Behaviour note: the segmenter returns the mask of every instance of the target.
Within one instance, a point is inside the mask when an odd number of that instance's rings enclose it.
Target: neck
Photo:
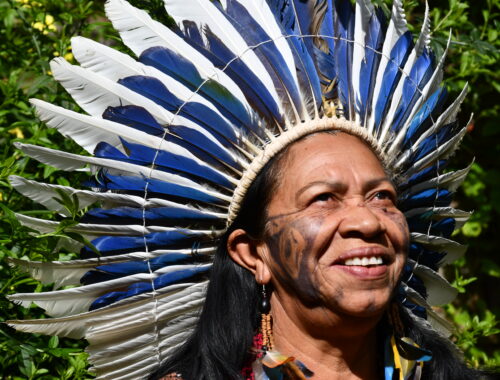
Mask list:
[[[338,316],[325,309],[309,310],[302,309],[295,313],[290,311],[277,300],[273,304],[273,332],[275,344],[275,350],[285,355],[294,357],[305,364],[315,374],[310,380],[352,380],[356,379],[369,380],[380,379],[381,373],[380,365],[383,355],[377,348],[377,339],[376,326],[379,320],[378,318],[358,318],[350,316]]]

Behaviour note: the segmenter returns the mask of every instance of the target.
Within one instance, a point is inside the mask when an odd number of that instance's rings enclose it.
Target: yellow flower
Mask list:
[[[54,51],[53,54],[53,55],[57,57],[61,54],[57,51]]]
[[[0,201],[3,201],[3,195],[4,194],[0,193]]]
[[[39,22],[34,22],[36,23],[32,23],[32,27],[35,29],[40,30],[38,31],[43,31],[45,27],[45,25],[43,23]]]
[[[73,54],[70,52],[69,52],[64,55],[64,59],[68,61],[72,61],[74,58]]]
[[[52,25],[54,22],[54,17],[52,15],[48,14],[45,17],[45,24],[48,25]]]
[[[52,24],[48,26],[48,29],[52,31],[57,31],[57,27],[53,24]]]
[[[8,130],[9,133],[16,136],[16,138],[23,139],[24,137],[24,135],[22,131],[19,127],[18,127]]]

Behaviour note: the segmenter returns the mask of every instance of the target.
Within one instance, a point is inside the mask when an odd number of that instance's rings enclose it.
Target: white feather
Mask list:
[[[354,42],[353,47],[352,70],[351,80],[352,80],[353,95],[356,103],[360,103],[360,79],[361,67],[365,57],[366,34],[369,27],[369,22],[374,10],[374,7],[371,1],[361,0],[356,0],[355,11]],[[355,116],[355,121],[359,124],[362,116],[356,113]]]
[[[114,28],[119,32],[124,43],[138,56],[146,50],[152,47],[161,46],[169,49],[179,54],[195,65],[204,80],[212,79],[217,81],[223,86],[244,105],[250,115],[254,114],[244,95],[241,90],[227,74],[217,68],[206,58],[192,47],[179,36],[162,24],[153,20],[145,11],[137,9],[124,0],[108,0],[105,5],[106,14],[113,24]]]
[[[151,333],[150,327],[156,323],[164,326],[167,322],[169,327],[166,331],[160,332],[165,338],[176,332],[172,329],[172,325],[180,323],[187,317],[192,320],[192,314],[202,306],[204,299],[204,292],[198,291],[188,295],[184,293],[176,299],[169,298],[168,309],[159,309],[158,312],[165,312],[164,318],[156,319],[150,310],[146,310],[141,314],[135,313],[119,319],[118,323],[109,323],[109,321],[101,323],[97,322],[89,332],[86,337],[92,344],[96,359],[104,359],[114,352],[121,351],[122,347],[127,348],[138,343],[141,333],[147,334]],[[107,353],[101,350],[101,346],[111,346]]]
[[[447,44],[446,48],[431,77],[422,90],[420,96],[417,100],[410,113],[404,125],[398,132],[395,139],[388,150],[388,155],[393,154],[396,150],[400,148],[401,143],[406,135],[408,129],[410,125],[413,118],[419,110],[421,106],[436,89],[437,89],[441,82],[443,65],[451,42],[451,32]]]
[[[427,302],[431,305],[442,305],[451,302],[456,296],[458,292],[454,287],[450,285],[446,279],[433,270],[423,265],[417,263],[411,259],[408,259],[408,263],[413,269],[413,273],[419,277],[423,281],[427,291]]]
[[[454,207],[425,207],[423,208],[415,208],[405,212],[404,214],[406,218],[409,218],[418,215],[429,213],[429,218],[435,219],[435,217],[443,218],[447,217],[451,217],[462,222],[464,222],[471,216],[471,212],[469,212],[453,208]]]
[[[106,142],[125,153],[126,151],[120,138],[124,139],[128,142],[145,146],[155,150],[167,151],[182,157],[188,158],[201,166],[206,167],[218,172],[222,176],[236,185],[237,181],[232,177],[207,164],[194,155],[188,150],[174,143],[161,138],[135,129],[122,124],[103,119],[74,112],[65,109],[37,99],[31,99],[31,103],[36,107],[38,116],[51,127],[58,129],[60,133],[67,137],[71,138],[91,154],[93,154],[96,146],[101,142]],[[238,157],[228,150],[223,149],[236,160],[239,161]]]
[[[408,190],[404,192],[400,195],[400,199],[405,199],[426,189],[437,188],[443,188],[447,189],[452,192],[455,192],[457,189],[465,179],[472,165],[472,162],[469,166],[463,169],[455,171],[442,174],[430,179],[412,186]]]
[[[181,176],[142,166],[113,160],[94,157],[89,157],[77,155],[38,146],[27,144],[16,143],[15,146],[29,156],[41,162],[58,168],[64,170],[71,171],[84,168],[87,164],[98,167],[107,168],[119,173],[125,173],[159,180],[180,185],[199,190],[216,197],[229,203],[231,198],[218,192],[212,191],[205,186],[202,186],[195,182]]]
[[[451,323],[444,318],[437,314],[421,295],[403,283],[403,287],[407,295],[407,298],[412,302],[417,305],[424,307],[426,310],[428,322],[419,318],[422,321],[426,324],[430,323],[432,327],[441,333],[447,336],[453,331],[454,327]],[[410,312],[410,316],[413,318],[418,318],[414,314]]]
[[[433,125],[423,132],[419,137],[415,143],[408,149],[402,153],[398,153],[396,152],[389,155],[390,159],[394,165],[394,160],[398,160],[400,166],[406,164],[412,155],[418,148],[423,141],[432,134],[437,133],[442,126],[446,125],[455,120],[457,114],[461,104],[467,92],[468,84],[466,84],[460,94],[454,102],[442,113],[440,115],[436,121],[434,121]]]
[[[444,237],[435,236],[419,233],[411,233],[411,241],[422,244],[428,248],[435,251],[444,251],[448,253],[443,260],[442,264],[447,264],[452,262],[463,256],[463,255],[467,249],[467,246],[459,244],[458,242],[444,238]]]
[[[161,124],[170,125],[174,121],[171,113],[151,100],[111,80],[79,66],[70,64],[62,58],[58,57],[51,61],[50,66],[54,77],[68,92],[83,110],[92,115],[100,117],[109,106],[137,105],[147,109],[150,114]]]
[[[416,150],[421,143],[426,138],[430,135],[435,133],[443,126],[455,121],[461,105],[468,91],[468,84],[467,82],[459,95],[455,100],[444,112],[439,115],[438,119],[434,122],[432,126],[427,129],[417,140],[412,146],[411,149]]]
[[[200,267],[210,267],[211,263],[202,265],[174,265],[161,268],[151,274],[149,273],[140,273],[106,281],[68,289],[37,293],[21,293],[9,295],[8,299],[27,307],[33,302],[45,310],[48,315],[55,317],[61,317],[86,312],[92,303],[99,297],[109,292],[122,290],[128,286],[138,282],[149,282],[161,275],[185,269]],[[187,286],[184,284],[178,284],[178,286]],[[134,301],[131,296],[129,302]]]
[[[281,106],[280,98],[277,93],[272,80],[268,72],[251,47],[249,47],[245,41],[229,21],[223,15],[210,0],[165,0],[164,3],[168,14],[174,18],[181,30],[183,29],[183,21],[187,20],[193,21],[201,31],[204,27],[208,27],[225,45],[229,49],[246,64],[251,71],[260,79],[278,105]]]
[[[145,209],[160,207],[169,207],[180,208],[186,210],[200,211],[207,215],[211,215],[220,219],[225,219],[228,214],[215,212],[209,209],[200,207],[195,207],[158,198],[146,198],[133,195],[110,192],[97,192],[86,190],[75,189],[71,187],[41,183],[18,176],[9,176],[9,181],[12,187],[25,196],[43,205],[49,209],[56,211],[64,215],[69,215],[69,213],[62,204],[53,199],[61,197],[57,191],[61,191],[65,193],[70,197],[74,195],[78,197],[79,205],[79,211],[99,201],[104,208],[123,207],[135,207]]]
[[[445,143],[442,144],[438,147],[432,152],[415,162],[413,167],[405,173],[410,175],[421,170],[423,168],[435,161],[446,158],[452,155],[459,146],[462,139],[467,132],[467,128],[463,128],[463,129]],[[396,168],[399,168],[399,162],[396,166]]]
[[[113,81],[132,76],[138,75],[150,77],[157,79],[173,94],[182,101],[189,102],[194,102],[205,105],[230,125],[237,135],[239,132],[229,120],[221,114],[219,110],[209,101],[197,93],[192,91],[181,83],[154,67],[146,65],[136,61],[129,56],[120,52],[91,40],[81,37],[72,37],[72,51],[81,66]],[[238,158],[233,155],[234,160]]]
[[[402,74],[399,79],[398,83],[393,93],[391,103],[381,128],[381,131],[379,141],[383,144],[388,137],[388,132],[393,123],[395,115],[401,99],[404,85],[406,80],[410,74],[414,64],[422,53],[424,48],[427,44],[429,39],[430,27],[429,10],[426,2],[426,7],[424,20],[419,38],[407,59],[403,68]],[[391,144],[387,144],[387,146],[392,146]]]
[[[146,227],[141,224],[132,224],[124,225],[80,223],[74,226],[65,228],[65,231],[78,233],[86,236],[90,239],[94,239],[101,236],[143,236],[152,233],[157,232],[178,231],[177,227],[156,226],[152,225]],[[17,219],[24,225],[45,234],[54,232],[59,226],[59,222],[35,218],[20,214],[16,214]],[[215,237],[223,233],[222,231],[206,230],[192,230],[193,233],[203,235]]]
[[[187,154],[189,158],[193,155],[185,149],[157,137],[119,123],[74,112],[38,99],[30,99],[30,103],[36,107],[37,116],[51,127],[56,129],[65,136],[71,138],[81,146],[89,153],[93,154],[96,146],[100,142],[106,142],[124,152],[120,136],[129,142],[139,144],[157,149],[161,146],[164,148],[172,148],[174,153],[179,154]]]
[[[11,258],[7,259],[10,265],[18,267],[22,270],[30,274],[32,278],[36,279],[45,284],[49,284],[54,283],[54,289],[69,285],[79,285],[81,277],[88,271],[93,269],[98,266],[109,264],[126,262],[136,260],[145,260],[169,254],[183,254],[190,258],[194,254],[192,249],[186,249],[174,250],[170,249],[168,250],[153,250],[146,252],[137,252],[79,260],[59,261],[44,262],[23,260]],[[210,247],[206,248],[201,248],[196,250],[195,254],[202,256],[213,255],[215,252],[215,247]]]
[[[369,133],[372,133],[374,128],[375,120],[375,108],[382,84],[382,79],[386,68],[389,61],[390,53],[400,36],[404,34],[408,30],[404,11],[401,0],[394,0],[392,8],[390,21],[386,33],[379,65],[378,68],[373,91],[371,111],[368,126]]]
[[[299,88],[296,72],[296,68],[292,52],[288,43],[284,37],[280,27],[277,23],[276,18],[269,7],[267,1],[263,0],[238,0],[248,11],[257,22],[266,32],[274,42],[284,59],[287,67],[298,88]]]
[[[29,320],[12,320],[5,322],[10,326],[15,328],[20,331],[50,335],[55,335],[79,339],[84,338],[87,333],[88,329],[92,327],[96,321],[102,321],[106,320],[110,323],[126,314],[138,313],[142,310],[151,310],[153,299],[151,293],[145,293],[134,297],[120,301],[114,304],[92,311],[66,317]],[[169,296],[173,289],[176,296],[182,296],[181,292],[177,292],[181,285],[171,285],[173,286],[157,289],[155,298],[158,302],[158,308],[168,307],[170,298]],[[195,293],[198,288],[205,290],[207,285],[207,281],[195,284],[180,284],[187,286],[185,292],[189,294]]]
[[[430,27],[431,25],[431,21],[429,15],[429,9],[427,1],[425,3],[425,8],[424,19],[422,25],[420,34],[415,44],[415,48],[417,52],[417,56],[420,56],[425,48],[429,48],[430,44],[430,39],[431,31]]]
[[[100,117],[107,108],[111,106],[136,105],[144,108],[161,124],[167,127],[172,124],[185,126],[201,133],[209,139],[221,149],[231,155],[232,153],[220,144],[218,140],[209,132],[192,121],[176,114],[170,112],[149,99],[125,87],[91,71],[78,66],[71,65],[62,58],[57,58],[50,62],[55,79],[59,81],[78,104],[88,113],[94,116]]]

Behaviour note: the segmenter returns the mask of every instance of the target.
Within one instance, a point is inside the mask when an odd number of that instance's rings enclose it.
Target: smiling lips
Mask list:
[[[367,247],[365,248],[358,248],[346,252],[333,262],[333,266],[351,274],[368,279],[384,276],[388,270],[388,265],[392,262],[394,258],[387,254],[385,249],[378,247]]]
[[[344,265],[349,266],[363,266],[382,265],[383,261],[382,257],[370,256],[372,257],[362,257],[364,258],[357,257],[350,259],[345,260]]]

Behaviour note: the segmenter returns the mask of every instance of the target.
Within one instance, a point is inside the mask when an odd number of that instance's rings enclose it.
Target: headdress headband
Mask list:
[[[443,173],[447,158],[455,151],[466,130],[457,126],[456,115],[466,89],[448,108],[444,107],[446,92],[441,84],[444,56],[436,63],[429,46],[429,20],[427,10],[420,36],[415,42],[407,27],[400,1],[395,0],[387,29],[384,14],[367,0],[357,0],[354,9],[348,0],[319,0],[306,3],[284,0],[165,0],[166,10],[178,25],[172,31],[123,0],[107,0],[105,12],[137,59],[79,36],[72,40],[73,53],[81,66],[73,66],[58,57],[51,63],[52,73],[87,114],[78,113],[38,100],[32,101],[41,119],[81,145],[90,155],[85,156],[19,143],[20,150],[42,162],[67,171],[89,168],[93,176],[84,184],[89,190],[36,182],[13,176],[10,181],[18,191],[64,216],[67,212],[58,200],[61,192],[78,198],[80,208],[100,204],[86,213],[77,226],[66,229],[88,237],[101,254],[95,257],[90,249],[71,242],[70,247],[81,249],[82,259],[63,262],[11,261],[43,282],[56,284],[53,292],[13,295],[9,298],[26,306],[34,302],[45,309],[52,319],[8,322],[18,330],[88,339],[90,359],[100,379],[129,379],[145,377],[189,337],[203,303],[215,242],[235,216],[247,189],[269,159],[301,136],[324,130],[341,130],[358,136],[368,143],[384,163],[398,173],[399,208],[405,213],[411,232],[410,251],[398,300],[418,318],[427,319],[441,331],[448,326],[428,305],[447,303],[456,292],[437,272],[438,266],[458,258],[465,249],[448,237],[470,214],[450,207],[451,195],[469,170]],[[53,231],[58,223],[19,215],[21,222],[41,232]],[[56,290],[69,284],[81,286]]]

